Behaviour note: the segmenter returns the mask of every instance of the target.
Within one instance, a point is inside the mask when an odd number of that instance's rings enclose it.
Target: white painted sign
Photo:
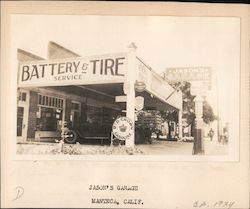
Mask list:
[[[194,95],[198,95],[198,94],[202,95],[206,95],[207,91],[211,90],[211,81],[212,77],[211,68],[209,67],[186,67],[181,68],[167,68],[164,75],[165,80],[169,82],[176,82],[187,81],[191,83],[191,94]]]
[[[122,95],[120,96],[115,96],[115,102],[126,102],[127,98],[127,96],[126,95]]]
[[[166,81],[160,76],[155,72],[146,64],[139,58],[137,56],[136,63],[138,72],[138,76],[137,80],[144,83],[147,91],[148,91],[157,97],[161,100],[179,109],[181,109],[182,105],[182,96],[181,92],[174,92],[174,88],[173,88],[169,85],[167,81]],[[170,95],[171,95],[168,99],[166,102],[166,98]]]
[[[135,109],[138,111],[142,110],[144,106],[144,97],[140,96],[137,96],[135,99]]]
[[[18,83],[19,87],[42,86],[53,86],[76,85],[108,83],[117,83],[124,82],[127,69],[127,56],[124,52],[120,54],[116,54],[96,56],[91,57],[77,58],[64,59],[52,60],[48,60],[25,62],[21,62],[19,65],[19,70]]]
[[[150,88],[151,92],[159,98],[176,108],[181,109],[182,105],[182,95],[181,91],[178,92],[164,80],[159,76],[155,73],[151,75],[151,83]]]
[[[191,67],[173,68],[167,68],[165,72],[164,77],[167,81],[177,82],[180,81],[211,81],[211,68],[209,67],[204,67],[200,66],[202,67]]]
[[[115,120],[112,127],[112,131],[115,137],[119,139],[120,140],[125,140],[132,136],[133,130],[134,125],[132,120],[130,118],[126,117],[119,117],[119,118]]]

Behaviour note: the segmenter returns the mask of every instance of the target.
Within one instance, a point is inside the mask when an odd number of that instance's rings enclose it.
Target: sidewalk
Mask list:
[[[209,141],[211,140],[207,137],[205,137],[204,140],[204,145],[205,155],[227,155],[228,153],[228,144],[223,144],[218,142],[216,138],[213,139],[213,141]]]
[[[193,143],[186,142],[168,141],[158,141],[154,140],[152,144],[143,144],[135,145],[146,154],[153,155],[192,155]]]

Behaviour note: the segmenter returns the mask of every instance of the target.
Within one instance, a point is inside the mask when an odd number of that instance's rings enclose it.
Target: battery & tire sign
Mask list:
[[[133,131],[134,127],[133,121],[130,118],[126,117],[119,117],[119,118],[115,120],[112,127],[112,131],[115,137],[119,139],[120,140],[125,140],[129,138],[132,134],[134,130]]]

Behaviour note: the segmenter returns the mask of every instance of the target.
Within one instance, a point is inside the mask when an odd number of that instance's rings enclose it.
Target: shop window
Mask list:
[[[39,94],[38,97],[38,105],[43,106],[57,108],[63,108],[63,99],[55,97],[50,96],[46,96]]]
[[[56,131],[60,130],[61,122],[62,122],[63,108],[63,99],[55,97],[39,94],[38,97],[38,102],[39,110],[37,114],[37,130],[42,131]]]
[[[41,117],[37,118],[37,130],[42,131],[56,131],[60,130],[60,125],[62,118],[62,114],[63,110],[62,109],[58,109],[45,107],[39,107],[40,112],[40,116]]]

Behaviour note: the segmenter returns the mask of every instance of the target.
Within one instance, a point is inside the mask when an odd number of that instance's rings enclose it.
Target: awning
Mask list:
[[[164,103],[166,103],[173,107],[177,109],[181,109],[182,107],[182,93],[177,91],[172,87],[158,74],[154,71],[139,58],[137,57],[136,61],[137,63],[138,78],[137,80],[146,84],[146,91],[150,94],[151,94],[155,97],[156,97]]]

